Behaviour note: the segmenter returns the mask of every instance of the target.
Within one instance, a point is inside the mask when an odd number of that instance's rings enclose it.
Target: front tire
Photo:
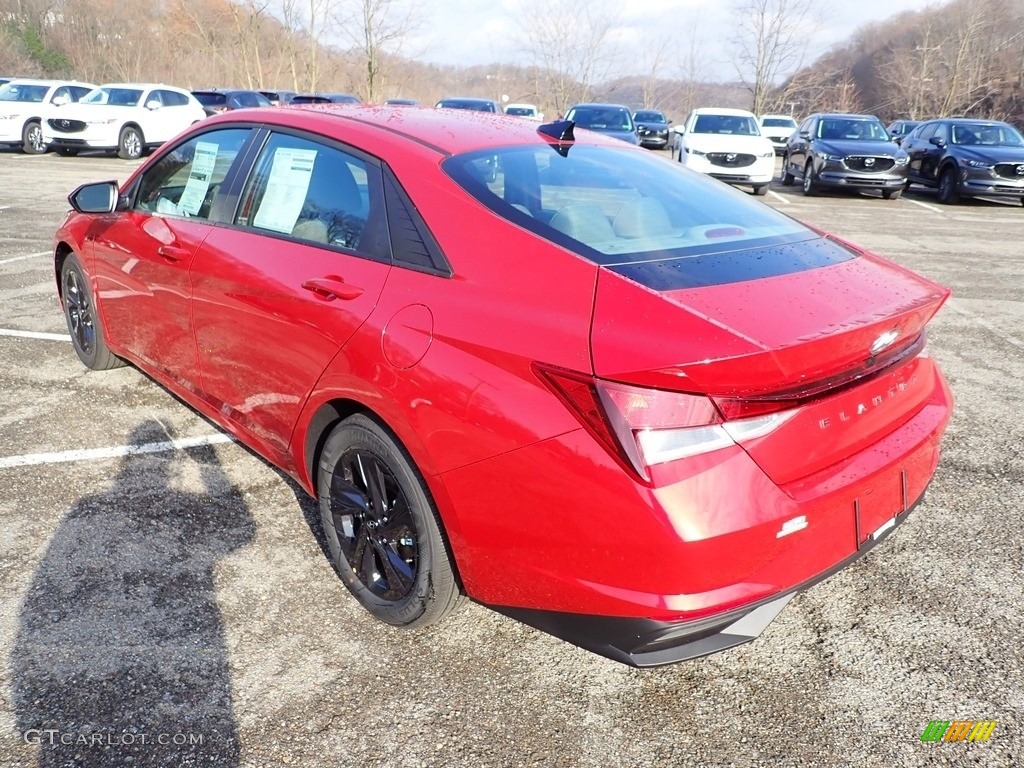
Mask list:
[[[317,486],[322,525],[334,567],[349,590],[374,617],[396,627],[415,628],[426,626],[449,615],[459,603],[460,591],[452,562],[441,532],[438,515],[424,482],[404,448],[378,422],[359,413],[339,423],[328,436],[318,465]]]
[[[883,198],[887,200],[898,200],[903,192],[903,188],[898,189],[890,190],[883,190],[882,193]]]
[[[949,165],[942,173],[939,183],[938,196],[939,201],[943,204],[950,205],[958,203],[960,198],[959,186],[956,169]]]
[[[768,192],[769,185],[757,185],[753,187],[753,194],[756,196],[766,196]]]
[[[46,145],[43,140],[41,126],[39,121],[31,121],[26,123],[23,129],[23,138],[22,149],[23,153],[37,155],[46,153]]]
[[[75,254],[69,254],[64,261],[61,270],[61,298],[68,329],[76,353],[84,365],[91,370],[106,370],[124,366],[124,361],[114,355],[107,346],[96,312],[88,282],[80,262]]]
[[[124,127],[120,134],[117,153],[121,159],[134,160],[141,158],[145,146],[143,137],[140,130],[131,126]]]
[[[808,161],[804,169],[802,188],[803,194],[806,196],[812,196],[816,194],[818,189],[817,185],[814,179],[813,168],[813,161]]]

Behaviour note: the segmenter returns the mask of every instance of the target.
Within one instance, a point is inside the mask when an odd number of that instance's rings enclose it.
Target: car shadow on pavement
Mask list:
[[[216,563],[252,540],[256,527],[239,490],[227,478],[212,447],[207,446],[181,451],[129,454],[107,491],[77,500],[55,532],[26,593],[11,662],[13,701],[21,740],[38,746],[40,768],[135,766],[237,766],[240,746],[232,706],[230,670],[214,582]],[[147,420],[133,429],[127,444],[138,446],[167,440],[168,434],[161,423]],[[202,492],[183,492],[176,476],[200,477]]]

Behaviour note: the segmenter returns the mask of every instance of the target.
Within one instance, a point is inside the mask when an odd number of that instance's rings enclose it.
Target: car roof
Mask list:
[[[758,120],[773,119],[784,119],[791,120],[796,122],[796,118],[791,115],[777,114],[764,114],[759,117]]]
[[[182,88],[161,83],[120,82],[103,83],[97,87],[104,88],[131,88],[144,90],[157,88],[181,92],[187,94],[190,92]]]
[[[873,120],[878,120],[877,116],[869,114],[837,113],[818,113],[813,117],[824,118],[837,118],[850,119]]]
[[[945,122],[953,124],[992,125],[1009,125],[1006,122],[982,118],[971,118],[960,117],[956,118],[937,118],[925,122]]]
[[[752,112],[745,110],[730,108],[703,107],[694,109],[692,114],[703,115],[709,114],[714,115],[721,115],[747,117],[754,117]]]
[[[456,154],[484,149],[529,144],[551,144],[554,140],[537,132],[540,124],[497,113],[461,110],[409,109],[398,106],[357,104],[300,104],[277,110],[257,109],[234,110],[230,114],[203,120],[204,127],[223,122],[250,121],[254,124],[272,124],[303,129],[340,138],[342,134],[358,146],[358,137],[381,144],[421,145],[443,154]],[[588,133],[576,137],[576,143],[630,148],[618,139]]]
[[[74,85],[91,88],[96,87],[90,83],[69,80],[47,79],[23,78],[13,78],[8,81],[10,84],[23,85],[43,85],[48,86],[61,85]]]
[[[628,107],[622,104],[614,103],[607,103],[585,102],[573,105],[570,110],[582,107],[593,108],[600,108],[604,109],[611,108],[616,108],[623,109],[632,114],[632,110]]]

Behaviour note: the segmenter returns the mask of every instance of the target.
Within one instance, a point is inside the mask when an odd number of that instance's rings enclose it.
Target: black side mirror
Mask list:
[[[91,213],[95,214],[110,213],[116,209],[118,202],[118,183],[114,181],[88,183],[77,188],[68,196],[68,200],[75,211],[82,213]]]
[[[944,148],[946,145],[946,141],[942,138],[938,136],[934,136],[929,139],[930,143],[939,148]]]
[[[809,131],[800,131],[799,133],[799,137],[804,140],[808,140],[807,141],[811,140],[811,135]]]

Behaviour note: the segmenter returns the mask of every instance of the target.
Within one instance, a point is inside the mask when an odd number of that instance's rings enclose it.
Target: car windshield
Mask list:
[[[667,121],[665,117],[662,113],[654,111],[639,111],[634,115],[634,119],[636,122],[657,123],[666,123]]]
[[[765,118],[762,122],[763,127],[797,128],[795,120],[787,118]]]
[[[138,89],[114,87],[100,87],[93,90],[82,99],[82,103],[116,106],[134,107],[138,104],[143,94],[142,90]]]
[[[711,178],[641,152],[578,144],[566,150],[548,145],[519,146],[453,156],[444,162],[443,167],[452,178],[492,211],[550,241],[603,265],[634,264],[669,260],[685,271],[687,259],[725,253],[735,262],[737,252],[762,247],[760,259],[784,260],[788,257],[776,247],[820,237],[796,221]]]
[[[0,87],[0,101],[13,102],[24,102],[41,103],[44,99],[49,89],[48,85],[38,85],[20,84],[8,82],[8,83]]]
[[[571,118],[578,127],[601,131],[633,131],[632,121],[628,110],[622,108],[576,107],[571,114]]]
[[[517,116],[522,116],[531,117],[537,113],[533,108],[525,107],[506,107],[506,114]]]
[[[876,119],[846,118],[824,118],[819,121],[818,132],[818,137],[827,140],[876,141],[889,141],[890,137],[884,126]]]
[[[959,145],[980,145],[1020,147],[1024,146],[1024,139],[1017,130],[1006,124],[993,124],[980,123],[976,124],[953,124],[951,133],[952,143]]]
[[[760,132],[753,117],[731,115],[704,114],[696,116],[692,133],[717,134],[759,135]]]

